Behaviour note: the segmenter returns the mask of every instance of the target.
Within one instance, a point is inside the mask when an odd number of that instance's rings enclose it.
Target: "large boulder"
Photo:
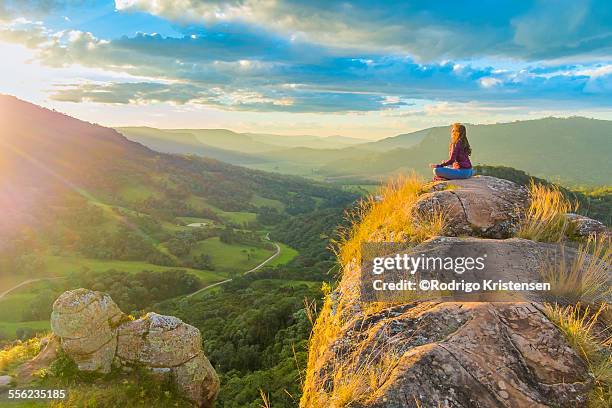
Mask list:
[[[456,236],[466,235],[493,238],[506,238],[512,236],[516,232],[523,212],[529,202],[529,197],[527,189],[510,181],[487,176],[478,176],[467,179],[459,180],[451,180],[433,183],[428,192],[422,195],[414,206],[415,216],[429,214],[435,211],[439,211],[445,215],[447,227],[445,235]]]
[[[219,391],[220,383],[215,371],[210,363],[203,353],[201,345],[201,336],[198,329],[181,321],[177,317],[160,315],[155,313],[148,313],[144,318],[125,323],[119,327],[118,334],[117,357],[124,362],[133,363],[155,368],[159,372],[168,372],[172,374],[178,388],[184,396],[193,401],[200,407],[211,407]]]
[[[107,294],[84,289],[77,289],[65,292],[54,302],[51,323],[53,333],[61,339],[61,346],[65,353],[77,363],[79,370],[108,373],[113,362],[117,362],[127,370],[136,365],[150,369],[154,378],[171,378],[185,397],[199,407],[211,408],[220,388],[219,379],[213,367],[203,353],[201,335],[198,329],[183,322],[179,318],[151,313],[137,320],[129,320]]]
[[[455,408],[586,407],[593,380],[586,363],[570,345],[563,334],[547,317],[542,302],[551,300],[552,294],[541,290],[510,293],[487,289],[472,296],[463,290],[445,289],[433,294],[407,290],[374,290],[380,282],[392,284],[434,279],[444,282],[482,282],[486,280],[520,283],[545,283],[548,279],[540,272],[553,273],[556,265],[580,274],[595,264],[591,258],[570,247],[513,238],[529,203],[528,191],[512,182],[484,176],[468,179],[432,183],[427,191],[419,197],[405,222],[415,222],[437,210],[445,215],[447,227],[443,237],[436,237],[417,245],[406,242],[371,242],[361,244],[360,263],[355,260],[343,265],[342,279],[337,287],[327,298],[313,331],[303,395],[299,406],[303,408],[341,407],[374,408],[434,407]],[[483,257],[485,267],[458,271],[457,267],[419,266],[413,276],[406,266],[397,266],[404,255],[412,259],[439,259],[455,261]],[[590,219],[569,215],[579,235],[602,234],[602,226]],[[553,280],[553,301],[570,302],[580,295],[579,291],[559,290],[556,294]],[[608,281],[612,283],[612,272],[607,264],[599,262],[597,273],[601,283],[607,268]],[[397,255],[398,263],[391,262],[381,270],[374,268],[373,260],[379,257],[378,266]],[[588,298],[610,301],[608,291],[603,291]]]
[[[220,388],[220,383],[217,374],[207,358],[201,352],[189,361],[171,369],[177,386],[187,398],[193,401],[198,401],[199,405],[204,408],[208,408],[212,407]]]
[[[478,302],[440,298],[421,302],[404,300],[400,297],[382,302],[370,297],[371,267],[366,260],[363,265],[348,265],[337,289],[330,295],[319,319],[314,332],[326,333],[311,354],[301,408],[336,406],[348,387],[362,392],[349,397],[355,399],[351,406],[366,408],[435,407],[584,407],[593,384],[586,365],[565,339],[564,335],[547,319],[540,304],[539,293],[518,296],[521,300],[498,302]],[[516,238],[502,240],[467,237],[438,237],[401,251],[412,256],[450,258],[486,256],[485,269],[478,271],[465,271],[460,278],[469,281],[486,279],[521,282],[543,281],[540,271],[544,265],[559,262],[571,263],[578,253],[574,248]],[[397,271],[388,270],[379,277],[392,282],[402,277]],[[395,252],[384,252],[385,256],[393,257]],[[437,277],[444,280],[444,272]]]
[[[411,257],[451,259],[483,257],[484,269],[467,269],[458,274],[453,270],[444,270],[434,269],[435,263],[429,268],[421,267],[419,274],[421,279],[430,278],[444,282],[459,279],[469,282],[481,282],[485,280],[528,283],[544,282],[543,273],[546,268],[556,265],[569,267],[579,254],[575,248],[518,238],[500,239],[490,239],[470,237],[451,237],[442,236],[433,238],[418,245],[401,248],[403,244],[385,243],[378,245],[369,243],[368,250],[373,252],[380,251],[387,257],[392,257],[396,254],[405,254]],[[402,293],[372,291],[374,279],[392,282],[410,278],[410,273],[404,270],[387,269],[382,276],[372,273],[373,264],[365,258],[362,265],[353,265],[345,269],[343,276],[334,296],[333,309],[338,309],[349,318],[355,313],[360,313],[364,302],[379,301],[401,302]],[[497,300],[502,298],[506,300],[566,302],[561,296],[542,291],[503,293],[477,291],[467,294],[462,290],[447,292],[454,300],[477,301]],[[592,294],[606,296],[602,292]],[[612,269],[609,274],[612,282]],[[585,268],[590,262],[584,262]],[[370,253],[370,257],[377,256]]]
[[[533,303],[439,303],[431,302],[410,304],[387,309],[346,330],[343,337],[329,352],[340,359],[330,357],[327,361],[369,361],[370,366],[377,366],[377,351],[384,350],[383,355],[394,357],[385,360],[387,370],[377,389],[353,406],[362,408],[429,407],[575,407],[584,406],[592,383],[586,365],[566,342],[558,330]],[[337,369],[333,367],[321,367],[321,372]],[[366,344],[360,338],[368,338]]]
[[[61,338],[62,347],[66,353],[74,359],[81,371],[96,371],[104,373],[109,373],[114,356],[117,342],[116,337],[116,327],[124,315],[108,295],[83,288],[64,292],[54,303],[51,318],[51,327],[54,333]]]
[[[117,335],[118,340],[117,349],[117,357],[128,362],[142,364],[152,367],[172,367],[180,365],[198,355],[201,351],[201,336],[198,329],[190,325],[184,323],[178,318],[171,316],[165,316],[154,313],[149,313],[142,318],[125,323],[119,327]]]

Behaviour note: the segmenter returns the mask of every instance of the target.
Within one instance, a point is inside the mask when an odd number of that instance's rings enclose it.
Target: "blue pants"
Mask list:
[[[433,169],[434,175],[448,179],[466,179],[474,175],[473,169],[457,169],[450,167],[438,167]]]

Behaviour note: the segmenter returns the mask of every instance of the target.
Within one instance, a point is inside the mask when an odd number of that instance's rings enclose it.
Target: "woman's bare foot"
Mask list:
[[[434,176],[433,179],[433,181],[446,181],[449,180],[443,177],[438,176]]]

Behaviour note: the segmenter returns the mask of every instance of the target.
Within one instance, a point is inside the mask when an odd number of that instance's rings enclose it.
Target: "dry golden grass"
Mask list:
[[[577,208],[577,204],[572,203],[564,197],[557,187],[550,187],[538,184],[532,182],[530,188],[530,205],[526,212],[521,226],[517,234],[518,237],[543,242],[561,242],[571,233],[572,225],[566,215],[569,212],[574,212]]]
[[[440,212],[420,216],[414,212],[414,207],[420,195],[427,191],[425,180],[414,174],[408,176],[403,175],[391,181],[378,192],[379,200],[372,196],[362,200],[352,212],[348,214],[349,227],[341,233],[342,237],[332,243],[332,250],[336,253],[341,270],[345,271],[351,267],[360,265],[362,244],[374,242],[388,242],[419,243],[443,233],[446,221]],[[355,366],[353,362],[334,361],[335,367],[330,379],[332,386],[328,392],[314,382],[317,376],[313,374],[319,360],[328,349],[331,343],[337,339],[342,325],[340,310],[333,310],[330,297],[331,287],[324,285],[326,300],[312,330],[309,345],[307,374],[304,383],[300,407],[317,408],[329,407],[336,408],[346,407],[363,399],[378,388],[391,372],[399,358],[390,351],[386,353],[380,352],[364,363]],[[382,308],[389,307],[390,303],[381,302],[364,306],[365,314],[378,312]]]
[[[399,362],[401,356],[392,350],[379,349],[372,352],[359,363],[350,360],[334,361],[335,365],[330,378],[331,388],[327,392],[320,389],[315,393],[307,404],[302,404],[303,407],[332,408],[342,408],[349,407],[355,403],[365,401],[388,380]],[[355,355],[362,355],[358,350]]]
[[[262,403],[260,404],[260,408],[272,408],[271,401],[270,403],[269,395],[266,393],[261,389],[259,390],[260,394],[260,398],[262,399]]]
[[[4,373],[16,366],[36,356],[40,351],[42,337],[36,337],[25,341],[19,341],[0,350],[0,373]]]
[[[329,397],[329,407],[340,408],[349,407],[352,403],[364,401],[374,392],[385,383],[399,363],[401,357],[391,352],[383,352],[381,356],[375,361],[368,361],[356,367],[346,367],[345,370],[338,370],[333,377],[333,392]]]
[[[409,176],[402,175],[382,187],[378,195],[382,198],[379,202],[374,195],[362,200],[352,213],[348,214],[350,224],[347,230],[343,231],[342,238],[333,242],[333,249],[337,255],[340,263],[343,267],[352,263],[360,264],[361,258],[361,245],[370,242],[412,242],[417,243],[441,234],[444,229],[444,218],[442,213],[436,213],[420,216],[413,212],[414,205],[421,194],[426,191],[424,180],[414,173]]]
[[[332,314],[332,303],[330,299],[331,287],[325,282],[322,289],[326,299],[310,335],[309,344],[307,368],[307,373],[305,377],[303,388],[303,395],[300,404],[301,407],[318,407],[324,405],[319,405],[320,396],[321,392],[317,390],[317,384],[315,384],[315,377],[312,373],[316,366],[318,360],[327,347],[338,335],[340,328],[339,322],[337,320],[337,315]]]
[[[589,397],[588,407],[593,408],[606,408],[612,406],[612,338],[611,333],[612,327],[605,323],[602,318],[609,310],[609,305],[604,303],[592,313],[589,306],[583,307],[579,304],[564,307],[557,305],[545,304],[545,311],[548,317],[564,334],[568,342],[587,363],[595,381],[595,386]]]
[[[576,256],[570,264],[566,263],[563,248],[558,262],[545,264],[540,273],[543,281],[551,283],[551,289],[549,293],[552,297],[566,304],[574,304],[580,302],[593,304],[607,301],[612,295],[612,289],[608,282],[608,272],[612,259],[612,250],[609,239],[601,239],[589,238],[587,242],[579,246]]]

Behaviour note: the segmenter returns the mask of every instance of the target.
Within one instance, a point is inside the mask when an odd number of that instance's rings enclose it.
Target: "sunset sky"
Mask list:
[[[379,138],[450,122],[488,123],[552,116],[579,115],[612,120],[612,3],[608,0],[574,1],[441,1],[223,0],[201,1],[196,0],[38,1],[0,0],[0,91],[104,125],[145,125],[168,128],[227,128],[238,131],[296,134],[341,135],[367,138]]]

